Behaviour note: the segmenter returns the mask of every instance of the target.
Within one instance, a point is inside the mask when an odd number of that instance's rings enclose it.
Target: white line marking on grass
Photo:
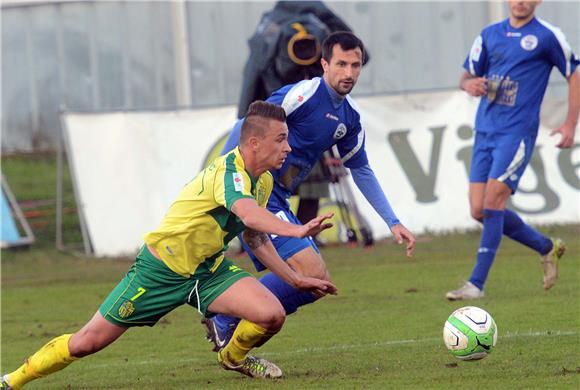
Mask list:
[[[363,349],[371,347],[379,347],[436,342],[442,342],[442,338],[426,338],[422,339],[411,339],[401,340],[379,341],[370,343],[348,344],[337,345],[326,347],[321,347],[303,348],[279,352],[262,352],[259,356],[270,356],[300,354],[304,353],[337,351],[344,350]],[[518,332],[508,332],[505,334],[499,333],[499,339],[512,338],[535,337],[548,337],[579,336],[580,332],[574,331],[531,331],[522,333]],[[165,359],[145,360],[138,360],[131,358],[129,361],[121,362],[94,364],[86,362],[87,368],[105,368],[114,366],[123,367],[141,365],[159,365],[166,364]],[[190,362],[198,362],[206,360],[190,358],[188,359],[179,359],[179,363]]]
[[[303,348],[289,351],[277,352],[264,352],[260,355],[279,355],[318,352],[325,352],[342,350],[359,349],[374,347],[382,347],[399,345],[438,342],[442,340],[442,337],[440,338],[411,339],[403,340],[378,341],[371,343],[349,344],[336,345],[327,347],[321,347]],[[499,333],[499,339],[527,337],[543,337],[566,336],[576,336],[580,335],[580,332],[572,331],[533,331],[529,331],[524,333],[516,332],[508,332],[505,334]]]

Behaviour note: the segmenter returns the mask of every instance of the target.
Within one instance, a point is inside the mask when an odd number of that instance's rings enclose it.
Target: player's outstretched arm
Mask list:
[[[297,273],[282,260],[276,251],[267,234],[250,229],[246,229],[243,234],[244,240],[261,263],[286,282],[297,289],[313,292],[320,296],[328,294],[337,295],[337,288],[332,282],[325,280],[304,276]]]
[[[577,68],[568,79],[569,88],[568,101],[568,114],[566,120],[563,125],[551,132],[550,135],[560,134],[561,138],[559,142],[556,146],[559,148],[568,148],[572,146],[574,142],[574,138],[580,111],[580,72]]]
[[[296,237],[301,238],[315,235],[326,229],[332,227],[332,223],[324,222],[333,217],[332,212],[315,218],[304,225],[299,225],[287,222],[280,219],[265,209],[259,206],[254,199],[248,198],[243,198],[236,201],[231,208],[232,212],[240,218],[246,227],[256,231],[290,237]]]
[[[396,242],[401,244],[406,240],[407,244],[406,255],[411,258],[415,245],[415,239],[412,233],[403,225],[402,225],[392,209],[374,173],[368,164],[358,168],[351,168],[351,173],[354,181],[365,197],[387,224],[394,236]]]

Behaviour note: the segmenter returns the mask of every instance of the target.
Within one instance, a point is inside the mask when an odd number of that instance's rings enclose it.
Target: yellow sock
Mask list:
[[[32,380],[39,378],[60,370],[66,367],[77,358],[71,356],[69,352],[68,343],[73,334],[65,334],[51,340],[25,361],[25,363],[15,371],[9,374],[7,379],[10,386],[15,389],[19,389],[25,384]]]
[[[254,348],[262,345],[278,332],[270,332],[254,323],[242,319],[236,328],[230,341],[220,352],[222,358],[230,362],[235,364],[243,361],[250,350]]]

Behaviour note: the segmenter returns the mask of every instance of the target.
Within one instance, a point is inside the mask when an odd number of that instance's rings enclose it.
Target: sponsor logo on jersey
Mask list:
[[[128,317],[134,312],[135,308],[132,302],[130,301],[126,301],[118,308],[118,313],[121,318],[126,318]]]
[[[342,123],[340,123],[337,127],[334,133],[333,138],[336,140],[343,138],[346,134],[347,130],[346,126]]]
[[[523,37],[520,42],[521,47],[525,50],[530,51],[534,50],[537,47],[538,43],[538,38],[534,35],[529,34]]]
[[[335,120],[333,121],[338,121],[339,119],[338,117],[330,113],[326,113],[325,117],[328,119]]]
[[[234,187],[235,191],[242,192],[243,190],[244,185],[243,178],[241,174],[237,172],[233,172],[235,173],[232,173],[233,177]]]
[[[298,102],[302,102],[304,99],[305,98],[301,95],[299,95],[297,99]]]
[[[512,32],[510,31],[506,33],[507,37],[521,37],[522,34],[519,32]]]
[[[509,76],[504,78],[501,76],[494,74],[487,79],[487,89],[488,87],[487,97],[488,101],[507,106],[514,106],[516,100],[519,87],[519,82],[511,80]]]

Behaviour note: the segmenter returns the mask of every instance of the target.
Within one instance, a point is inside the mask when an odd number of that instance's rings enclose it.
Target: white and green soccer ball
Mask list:
[[[484,310],[477,307],[469,306],[455,310],[449,317],[445,323],[443,331],[444,343],[452,355],[462,360],[478,360],[484,358],[492,351],[496,344],[498,333],[497,327],[491,315]]]

